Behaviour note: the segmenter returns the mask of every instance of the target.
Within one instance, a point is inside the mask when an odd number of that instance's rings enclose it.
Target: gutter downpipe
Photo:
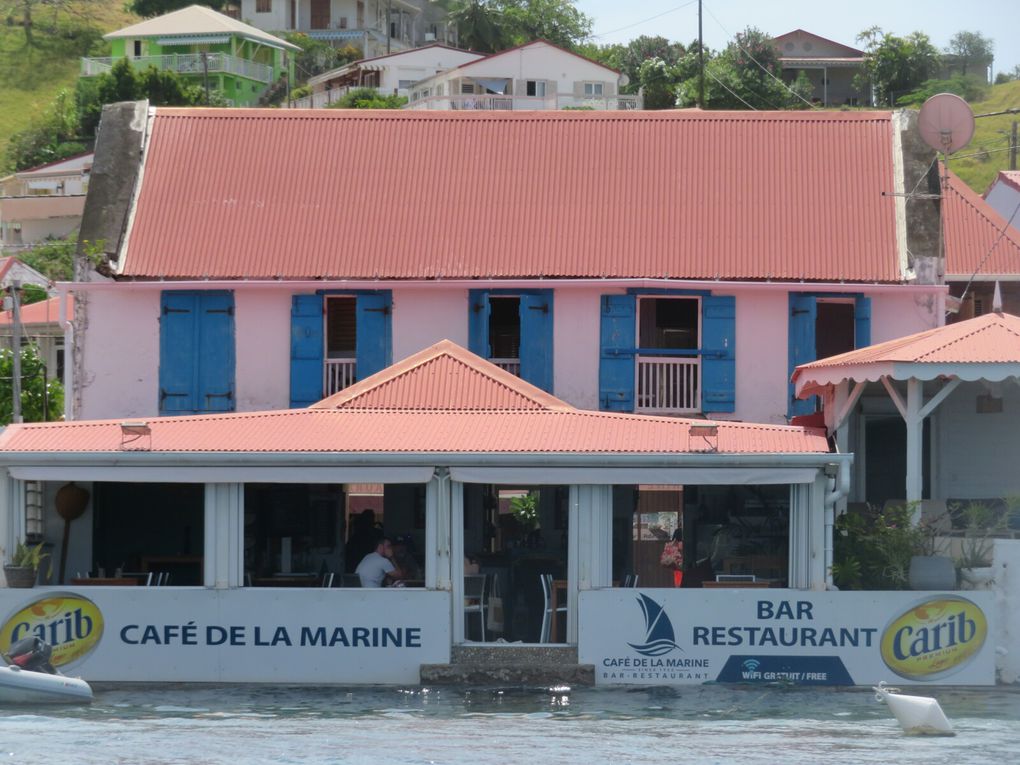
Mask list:
[[[837,475],[831,477],[832,489],[824,498],[824,550],[825,582],[827,590],[835,589],[833,581],[832,569],[834,554],[834,530],[835,504],[849,494],[850,480],[850,461],[842,460],[837,463]]]
[[[64,419],[68,421],[73,420],[73,388],[74,378],[73,349],[75,336],[73,320],[67,317],[67,301],[68,293],[65,289],[59,292],[60,299],[59,304],[59,323],[64,329],[64,351],[65,355],[64,378],[61,382],[64,388]]]

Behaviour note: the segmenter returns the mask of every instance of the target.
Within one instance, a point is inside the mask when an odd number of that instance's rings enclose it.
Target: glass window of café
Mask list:
[[[205,485],[199,484],[165,483],[161,484],[98,482],[92,485],[92,505],[93,513],[92,542],[93,564],[89,571],[67,572],[67,579],[94,579],[96,584],[118,579],[133,580],[138,584],[155,584],[181,586],[201,586],[203,566]]]
[[[619,586],[661,587],[746,586],[786,586],[788,574],[790,501],[790,487],[785,485],[681,486],[632,485],[613,487],[613,580]],[[677,568],[663,557],[667,544],[675,535],[683,541],[683,561]]]
[[[293,587],[359,587],[360,580],[354,571],[365,555],[375,551],[378,540],[384,536],[394,540],[393,563],[403,573],[402,586],[424,586],[425,484],[245,484],[244,555],[245,582],[250,586]]]
[[[492,642],[502,639],[530,643],[565,641],[565,613],[557,613],[553,607],[558,597],[565,606],[567,563],[569,486],[538,486],[465,484],[464,489],[464,546],[465,640]]]

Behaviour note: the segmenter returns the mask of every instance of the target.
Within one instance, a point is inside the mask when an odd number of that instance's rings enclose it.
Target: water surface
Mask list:
[[[706,686],[676,688],[552,689],[405,688],[303,688],[270,686],[163,686],[98,686],[94,705],[83,707],[7,707],[0,710],[0,764],[79,763],[85,764],[256,763],[384,763],[388,765],[480,765],[586,763],[741,763],[895,763],[899,765],[944,762],[960,765],[1016,762],[1020,733],[1020,690],[927,688],[922,693],[937,697],[959,734],[953,738],[905,737],[889,712],[867,689],[814,689]]]

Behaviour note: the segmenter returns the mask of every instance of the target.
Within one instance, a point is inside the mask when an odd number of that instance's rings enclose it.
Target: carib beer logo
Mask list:
[[[885,663],[893,672],[906,679],[922,681],[934,681],[959,671],[977,655],[984,644],[988,634],[987,620],[982,610],[970,600],[956,596],[943,596],[920,602],[892,620],[883,633],[881,641],[881,654]]]
[[[25,637],[37,636],[53,648],[51,663],[58,667],[70,664],[88,655],[98,644],[102,636],[104,625],[102,614],[97,605],[82,596],[68,593],[55,593],[31,602],[9,617],[0,628],[0,650],[7,651],[12,644]]]

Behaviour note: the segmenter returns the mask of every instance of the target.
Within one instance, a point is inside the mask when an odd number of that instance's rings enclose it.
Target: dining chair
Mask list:
[[[544,599],[544,606],[542,623],[540,633],[540,643],[546,643],[550,642],[550,635],[552,619],[556,617],[560,613],[567,613],[567,604],[558,605],[553,612],[551,599],[553,584],[553,579],[552,574],[541,574],[540,578],[542,586]]]
[[[350,574],[346,573],[341,575],[341,588],[361,588],[362,586],[360,575],[356,574]]]
[[[464,615],[478,614],[479,619],[481,642],[486,642],[485,630],[487,614],[486,607],[486,589],[487,575],[483,574],[465,575],[464,580]],[[467,622],[465,618],[465,632],[467,627]]]

